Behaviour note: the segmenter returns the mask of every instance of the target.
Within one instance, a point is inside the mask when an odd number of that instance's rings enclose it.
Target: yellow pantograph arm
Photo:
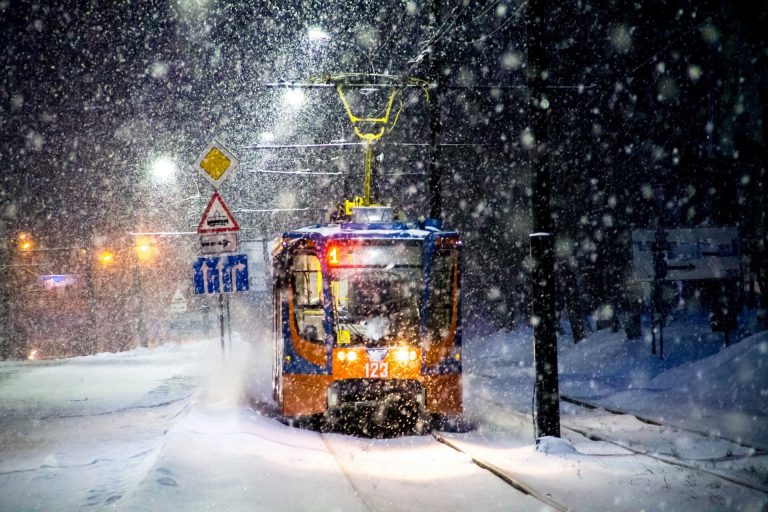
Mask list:
[[[379,118],[360,118],[353,113],[349,104],[343,92],[341,85],[337,84],[336,88],[344,106],[349,118],[352,123],[364,122],[383,123],[388,123],[389,117],[395,97],[399,91],[396,87],[390,95],[384,116]]]

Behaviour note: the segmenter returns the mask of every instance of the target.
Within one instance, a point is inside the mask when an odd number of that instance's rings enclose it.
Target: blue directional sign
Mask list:
[[[249,287],[247,254],[233,254],[235,255],[207,256],[198,258],[193,265],[195,294],[214,294],[247,291]]]

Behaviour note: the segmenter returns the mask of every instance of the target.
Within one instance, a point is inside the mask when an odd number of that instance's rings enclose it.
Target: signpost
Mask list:
[[[662,278],[669,281],[735,278],[740,275],[741,269],[738,227],[712,227],[710,228],[692,228],[664,229],[665,247],[657,249],[666,261],[666,275]],[[635,281],[653,281],[659,262],[654,260],[654,247],[657,242],[657,229],[638,229],[632,231],[632,250]]]
[[[652,281],[652,353],[656,353],[655,334],[653,312],[660,312],[664,310],[663,281],[704,280],[714,280],[737,279],[741,274],[741,255],[738,227],[701,227],[703,228],[651,229],[638,229],[632,231],[632,242],[633,270],[635,281]],[[729,343],[729,329],[735,325],[735,301],[722,294],[713,313],[715,319],[722,313],[730,317],[720,322],[713,322],[713,327],[724,330],[726,347]],[[659,319],[659,332],[660,356],[663,357],[663,313]]]
[[[218,191],[223,181],[239,167],[239,159],[218,141],[214,139],[201,153],[191,166],[211,183],[215,190],[209,201],[197,228],[200,239],[200,251],[203,255],[193,263],[195,294],[218,294],[219,314],[222,353],[224,350],[224,295],[226,294],[227,323],[230,319],[229,300],[229,293],[247,291],[249,287],[247,254],[239,254],[239,225]]]

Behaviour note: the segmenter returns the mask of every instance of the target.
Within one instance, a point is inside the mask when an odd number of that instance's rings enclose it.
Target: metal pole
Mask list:
[[[226,297],[226,311],[227,321],[228,341],[228,345],[231,352],[232,349],[232,334],[231,325],[230,302],[230,297],[229,293]]]
[[[262,242],[262,253],[264,265],[265,286],[265,290],[269,293],[271,292],[272,282],[271,269],[271,259],[268,244],[268,240],[264,239]]]
[[[15,337],[13,334],[13,316],[12,312],[13,298],[13,269],[11,269],[11,274],[0,282],[0,359],[4,359],[12,356],[17,349],[14,345],[15,341]],[[8,255],[12,254],[11,252],[2,251],[3,261],[9,260]]]
[[[96,318],[96,309],[95,288],[94,284],[92,262],[93,254],[91,249],[86,249],[86,275],[87,297],[88,309],[89,331],[87,337],[90,353],[95,354],[97,349],[96,330],[97,319]]]
[[[137,299],[138,316],[137,323],[137,332],[139,339],[140,347],[148,347],[148,343],[144,318],[144,310],[143,291],[140,267],[137,256],[134,267],[134,282]]]
[[[225,352],[225,337],[224,316],[223,297],[223,293],[219,293],[218,302],[219,300],[219,312],[220,334],[220,338],[222,354],[226,353]]]
[[[664,349],[664,340],[663,335],[664,321],[664,317],[660,315],[659,336],[659,355],[660,359],[663,359]]]
[[[532,306],[534,334],[533,346],[536,376],[534,386],[534,424],[537,440],[545,436],[560,437],[560,423],[555,300],[554,244],[553,225],[551,210],[551,180],[548,156],[548,117],[550,110],[550,101],[546,94],[547,54],[546,24],[549,7],[547,0],[529,0],[527,25],[528,31],[528,55],[527,68],[529,88],[528,112],[532,139],[529,150],[532,178],[532,216],[533,232],[530,237],[531,256],[533,261],[532,282]]]
[[[659,336],[660,356],[663,360],[663,327],[666,308],[664,304],[663,291],[663,280],[667,277],[668,269],[666,258],[666,252],[668,248],[666,233],[659,225],[656,231],[654,243],[652,247],[654,258],[654,279],[652,287],[652,311],[656,313],[659,329]],[[652,354],[656,354],[655,334],[652,339]],[[652,312],[652,328],[654,317]]]
[[[652,344],[651,349],[652,355],[656,355],[656,336],[655,313],[655,308],[653,304],[655,299],[652,299],[651,310],[651,322]],[[652,295],[655,295],[655,292],[652,292]],[[655,287],[655,283],[653,286]]]
[[[13,300],[12,296],[13,292],[12,279],[8,276],[0,282],[0,358],[4,358],[9,355],[12,348],[12,306]],[[3,262],[8,262],[12,265],[12,257],[14,253],[8,247],[6,226],[6,222],[0,218],[0,256]],[[7,354],[2,353],[3,349],[7,351]]]
[[[429,80],[432,85],[429,90],[429,112],[430,118],[428,176],[429,208],[429,217],[435,219],[442,219],[442,195],[440,162],[441,152],[439,142],[442,130],[442,119],[439,98],[441,77],[444,59],[441,37],[436,37],[436,32],[442,24],[441,0],[431,0],[434,30],[432,35],[435,39],[431,46],[431,51],[429,55]]]

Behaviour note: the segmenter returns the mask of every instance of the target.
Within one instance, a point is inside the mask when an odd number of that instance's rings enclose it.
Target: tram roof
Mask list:
[[[287,232],[282,236],[290,238],[303,238],[301,237],[336,239],[361,238],[380,239],[414,239],[423,240],[429,236],[438,234],[447,235],[459,235],[454,231],[448,231],[435,227],[422,225],[415,223],[388,222],[384,223],[358,224],[354,223],[328,224],[319,224],[300,228]]]

